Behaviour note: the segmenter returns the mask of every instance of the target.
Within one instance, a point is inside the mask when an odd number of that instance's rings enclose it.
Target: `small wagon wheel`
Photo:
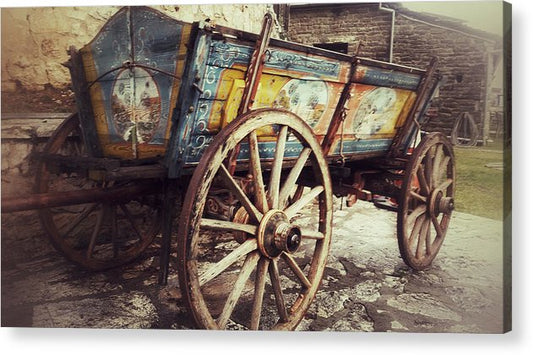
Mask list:
[[[403,259],[412,269],[421,270],[427,268],[436,256],[444,240],[454,206],[455,172],[454,156],[451,143],[442,133],[431,133],[424,138],[414,151],[407,166],[402,186],[398,212],[397,234],[400,252]]]
[[[178,233],[180,284],[186,302],[199,327],[211,329],[294,329],[300,322],[315,296],[323,274],[330,245],[332,222],[332,191],[328,167],[318,142],[309,126],[295,114],[283,110],[265,109],[246,113],[229,124],[218,134],[205,152],[193,175],[184,201]],[[225,220],[211,218],[206,214],[205,203],[211,189],[216,189],[225,185],[240,203],[239,212]],[[270,130],[270,149],[274,154],[269,172],[260,160],[259,149],[266,139],[263,132]],[[248,151],[233,174],[229,172],[225,164],[233,149],[239,142],[241,154]],[[290,168],[284,155],[288,145],[288,135],[300,142],[299,155],[295,154]],[[301,177],[312,178],[312,186],[297,199],[290,199]],[[253,176],[251,189],[242,188],[241,177],[249,174]],[[306,216],[302,211],[315,207],[314,216]]]
[[[101,270],[115,267],[130,262],[141,254],[150,244],[158,233],[160,225],[159,196],[155,195],[135,196],[119,200],[40,209],[39,216],[44,229],[55,248],[72,261],[91,270]],[[36,193],[61,192],[108,187],[109,183],[96,182],[89,179],[82,173],[58,171],[58,168],[44,160],[38,166],[35,188]],[[43,151],[46,154],[56,154],[73,157],[86,155],[79,128],[79,117],[74,113],[60,125],[49,140]],[[121,181],[114,184],[127,187],[132,181]]]

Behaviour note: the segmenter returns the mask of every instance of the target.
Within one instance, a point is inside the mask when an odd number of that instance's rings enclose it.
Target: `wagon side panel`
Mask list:
[[[183,74],[187,50],[186,45],[189,39],[192,25],[177,21],[167,16],[145,7],[131,7],[122,9],[110,19],[93,40],[79,51],[81,58],[93,117],[82,116],[82,126],[95,125],[97,143],[101,148],[103,156],[130,159],[147,158],[164,155],[168,145],[171,125],[171,117],[177,102]]]
[[[350,88],[350,97],[345,105],[344,119],[338,130],[328,154],[330,156],[342,156],[347,160],[357,160],[366,157],[384,155],[388,152],[394,138],[406,122],[411,111],[417,95],[416,91],[420,83],[422,72],[407,73],[396,69],[392,64],[387,68],[382,68],[375,65],[363,64],[359,61],[356,65]]]
[[[280,108],[288,110],[296,114],[309,124],[320,143],[324,140],[339,108],[343,106],[343,121],[332,138],[333,142],[326,155],[329,160],[335,160],[340,157],[347,161],[387,155],[394,140],[413,116],[413,110],[425,71],[361,58],[354,63],[349,56],[338,55],[287,42],[273,41],[265,54],[265,62],[252,109]],[[204,151],[219,131],[236,118],[244,91],[246,72],[254,50],[254,42],[215,35],[200,29],[186,70],[188,79],[184,83],[183,95],[180,99],[180,112],[176,117],[179,122],[173,140],[173,148],[168,163],[170,176],[179,176],[183,170],[197,165]],[[261,160],[273,159],[277,127],[265,127],[258,133]],[[302,148],[289,134],[284,157],[290,159],[298,156]],[[249,155],[247,142],[240,144],[238,160],[246,160]],[[349,86],[350,94],[346,102],[340,102],[345,86]]]
[[[181,154],[176,154],[175,161],[168,164],[180,165],[180,159],[184,160],[181,167],[192,167],[198,163],[204,151],[219,131],[236,118],[244,90],[246,73],[253,51],[253,42],[214,39],[207,33],[200,33],[189,70],[193,72],[196,80],[190,82],[190,90],[184,90],[189,97],[184,97],[182,106],[189,108],[180,119],[181,123],[177,133]],[[332,58],[326,58],[292,49],[272,47],[266,53],[264,67],[252,108],[283,108],[295,113],[306,121],[313,129],[320,142],[324,137],[344,86],[349,80],[350,66],[349,62]],[[261,159],[273,159],[277,127],[267,127],[258,133]],[[285,158],[297,157],[302,148],[296,140],[289,137],[286,147]],[[240,148],[239,160],[246,160],[249,154],[247,144],[243,143]],[[173,170],[179,171],[170,166],[171,176]]]

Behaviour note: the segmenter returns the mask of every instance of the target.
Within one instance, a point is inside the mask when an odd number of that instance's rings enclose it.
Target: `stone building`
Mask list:
[[[433,55],[439,59],[438,68],[443,78],[439,92],[439,97],[432,103],[434,115],[430,116],[423,128],[429,131],[442,131],[449,135],[456,119],[461,112],[468,112],[474,119],[484,139],[488,138],[489,130],[491,84],[497,65],[502,61],[502,38],[488,33],[467,27],[461,21],[451,18],[410,11],[396,3],[350,3],[334,4],[330,3],[318,4],[293,5],[284,11],[287,36],[290,40],[350,54],[354,54],[359,46],[359,55],[375,59],[414,67],[425,68]]]

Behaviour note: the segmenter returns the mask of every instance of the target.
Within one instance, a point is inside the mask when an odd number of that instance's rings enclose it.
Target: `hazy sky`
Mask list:
[[[467,25],[474,28],[501,35],[502,31],[502,1],[422,1],[420,2],[401,2],[406,7],[414,11],[434,13],[456,18],[467,21]]]

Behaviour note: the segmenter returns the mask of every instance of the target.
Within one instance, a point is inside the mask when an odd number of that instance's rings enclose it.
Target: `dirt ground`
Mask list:
[[[308,313],[297,329],[301,331],[453,333],[502,333],[504,320],[503,289],[502,222],[455,212],[443,248],[429,270],[416,272],[408,268],[399,256],[395,233],[396,213],[379,209],[370,203],[358,202],[354,207],[340,209],[336,203],[333,241],[322,285]],[[184,329],[194,328],[193,322],[181,299],[175,263],[172,262],[168,286],[157,284],[159,251],[157,241],[135,263],[105,272],[89,272],[73,265],[56,252],[43,234],[36,214],[30,211],[22,214],[2,215],[2,327],[79,328]],[[314,218],[311,210],[308,218]]]

